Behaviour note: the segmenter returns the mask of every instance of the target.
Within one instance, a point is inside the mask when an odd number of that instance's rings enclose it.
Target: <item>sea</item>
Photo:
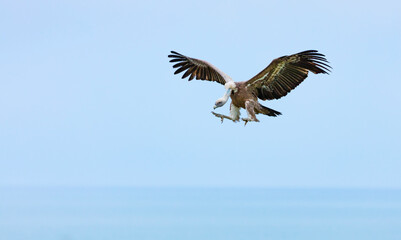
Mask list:
[[[0,240],[7,240],[154,240],[289,240],[401,240],[401,190],[377,189],[314,189],[230,188],[189,188],[87,187],[0,187]]]

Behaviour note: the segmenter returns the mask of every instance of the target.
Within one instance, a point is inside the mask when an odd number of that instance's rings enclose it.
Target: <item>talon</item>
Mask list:
[[[249,121],[254,121],[252,119],[246,118],[242,118],[242,119],[245,123],[244,124],[245,127]]]
[[[236,121],[231,118],[231,117],[216,113],[212,111],[211,113],[215,116],[221,119],[221,122],[222,124],[225,118],[231,120],[235,122]]]

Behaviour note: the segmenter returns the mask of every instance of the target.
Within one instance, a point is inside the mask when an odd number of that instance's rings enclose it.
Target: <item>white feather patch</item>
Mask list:
[[[233,120],[239,120],[240,114],[240,108],[236,107],[235,105],[231,103],[230,107],[230,111],[231,117]]]
[[[234,82],[228,82],[225,84],[225,88],[228,90],[229,89],[235,90],[236,88],[236,86]]]

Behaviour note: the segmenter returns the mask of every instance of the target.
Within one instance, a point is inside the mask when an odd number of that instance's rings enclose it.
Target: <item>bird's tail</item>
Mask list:
[[[277,111],[259,104],[259,107],[257,109],[257,113],[260,113],[266,115],[275,117],[279,115],[281,115],[281,113]]]

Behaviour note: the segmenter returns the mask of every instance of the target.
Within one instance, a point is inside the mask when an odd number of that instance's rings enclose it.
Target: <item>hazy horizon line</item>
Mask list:
[[[123,188],[130,189],[183,189],[181,190],[190,189],[258,189],[281,190],[388,190],[401,191],[401,187],[382,187],[374,186],[376,187],[360,186],[259,186],[253,185],[245,186],[223,185],[90,185],[86,184],[82,185],[74,185],[60,184],[56,185],[36,184],[10,184],[6,185],[4,184],[0,184],[0,189],[19,188],[21,189],[26,188],[32,188],[30,189],[39,188],[43,189],[48,188],[61,188],[80,189],[78,188],[87,189],[89,188],[94,189],[113,189]]]

